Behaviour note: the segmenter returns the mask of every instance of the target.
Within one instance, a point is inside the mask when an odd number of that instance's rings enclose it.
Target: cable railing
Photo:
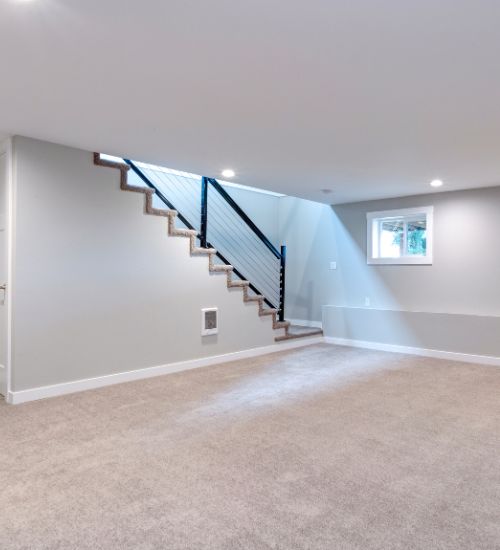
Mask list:
[[[284,320],[285,292],[286,249],[285,245],[278,250],[217,180],[124,159],[122,160],[130,167],[138,183],[156,190],[153,200],[160,209],[162,204],[177,211],[180,222],[187,228],[196,230],[202,248],[215,248],[220,262],[233,266],[235,275],[241,279],[248,281],[251,291],[264,297],[264,301],[269,307],[278,309],[280,321]]]
[[[219,183],[213,179],[206,178],[202,186],[207,185],[207,223],[201,227],[206,229],[206,239],[222,252],[232,264],[245,274],[246,278],[254,283],[265,297],[278,309],[280,309],[281,263],[281,253],[274,247],[270,241]]]

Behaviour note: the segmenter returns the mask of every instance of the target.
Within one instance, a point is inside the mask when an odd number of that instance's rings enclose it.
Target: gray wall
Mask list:
[[[477,190],[439,193],[396,199],[349,204],[330,207],[293,198],[282,199],[280,206],[280,232],[289,249],[289,263],[287,273],[287,318],[323,321],[325,335],[338,338],[457,352],[478,355],[500,355],[500,258],[497,241],[500,234],[500,187]],[[366,212],[434,205],[434,265],[366,265]],[[330,271],[328,263],[334,259],[337,263],[337,271]],[[367,298],[371,307],[365,306]]]
[[[335,295],[334,286],[339,273],[329,270],[330,262],[337,260],[337,223],[330,207],[319,203],[291,197],[280,198],[279,212],[280,238],[287,248],[286,287],[286,305],[285,309],[287,318],[310,321],[321,321],[321,309],[324,304],[331,303]]]
[[[227,289],[224,275],[209,275],[207,257],[189,257],[188,239],[168,237],[165,219],[143,215],[143,198],[141,194],[120,191],[118,170],[94,166],[91,153],[24,138],[14,138],[17,197],[15,208],[16,246],[13,298],[14,315],[13,370],[12,390],[17,391],[37,387],[269,345],[275,343],[271,317],[258,317],[255,304],[243,304],[241,291]],[[220,320],[219,336],[200,337],[201,307],[219,306]]]
[[[8,206],[7,199],[7,154],[1,150],[2,145],[0,142],[0,284],[7,282],[7,220],[7,210]],[[7,308],[6,293],[0,289],[0,394],[6,396],[7,341],[8,343],[7,334],[8,327],[7,318]]]
[[[117,171],[93,166],[90,153],[23,138],[13,140],[17,193],[15,225],[13,379],[12,387],[14,391],[246,349],[274,343],[270,318],[258,318],[255,305],[243,305],[240,291],[228,291],[223,276],[209,276],[206,258],[190,258],[187,240],[167,237],[164,220],[143,215],[142,196],[119,191]],[[323,305],[334,305],[325,323],[328,336],[347,337],[406,345],[420,341],[421,328],[413,330],[414,339],[406,340],[411,322],[403,319],[400,332],[394,330],[398,323],[379,323],[387,329],[383,336],[360,328],[372,326],[373,312],[386,310],[454,315],[447,338],[458,341],[462,330],[473,335],[483,330],[474,320],[482,319],[490,336],[500,312],[500,260],[496,241],[500,232],[500,187],[481,190],[438,194],[331,207],[291,197],[281,198],[232,189],[232,194],[259,223],[277,244],[288,244],[286,317],[321,322]],[[431,204],[435,207],[435,245],[433,266],[369,266],[366,262],[366,212]],[[214,306],[220,307],[220,334],[216,337],[200,337],[200,308]],[[467,352],[477,353],[491,345],[470,345]],[[364,309],[365,297],[370,298],[372,310]],[[330,261],[337,261],[337,271],[329,270]],[[443,337],[441,349],[451,348]],[[348,321],[351,332],[342,331]]]
[[[287,313],[289,317],[321,320],[321,305],[364,307],[366,298],[370,298],[371,308],[483,315],[500,315],[500,258],[497,241],[500,230],[500,187],[476,190],[439,193],[405,198],[349,204],[331,207],[292,198],[282,199],[280,211],[280,224],[281,236],[288,246],[291,265],[287,280]],[[429,266],[366,265],[366,212],[428,205],[434,205],[434,264]],[[329,260],[336,260],[339,268],[335,271],[328,271]]]
[[[334,338],[334,342],[339,343],[338,339],[407,347],[500,358],[500,316],[485,316],[464,314],[382,310],[383,309],[324,306],[323,311],[323,328],[325,335]]]
[[[500,257],[498,253],[497,237],[500,233],[500,187],[476,190],[439,193],[416,197],[353,204],[334,207],[334,215],[337,221],[338,230],[344,239],[338,238],[340,270],[335,290],[341,300],[334,298],[336,305],[363,306],[365,296],[371,297],[371,307],[435,312],[485,315],[500,315]],[[366,212],[434,204],[434,262],[432,266],[366,266]]]

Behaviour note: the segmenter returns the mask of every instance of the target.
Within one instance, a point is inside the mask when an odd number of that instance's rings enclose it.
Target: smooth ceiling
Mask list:
[[[98,150],[212,176],[229,166],[237,171],[237,182],[316,200],[335,203],[429,192],[428,182],[437,176],[446,182],[444,190],[500,185],[500,2],[481,0],[400,1],[272,0],[233,1],[151,0],[137,3],[126,0],[4,0],[0,5],[0,50],[3,54],[0,93],[0,134],[20,134],[92,150]]]

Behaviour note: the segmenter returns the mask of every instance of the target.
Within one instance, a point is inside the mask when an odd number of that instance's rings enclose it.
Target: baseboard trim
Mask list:
[[[294,340],[246,350],[215,356],[185,361],[130,371],[35,388],[19,391],[8,391],[7,403],[15,405],[47,398],[56,397],[103,387],[185,371],[234,361],[322,343],[420,356],[470,363],[488,365],[500,367],[500,357],[467,354],[452,352],[357,340],[320,336],[311,338]]]
[[[292,325],[296,325],[314,328],[317,328],[322,329],[323,325],[321,321],[314,321],[298,319],[287,319]]]
[[[455,352],[437,350],[397,345],[340,338],[332,337],[324,337],[324,342],[330,344],[353,347],[383,351],[420,356],[450,360],[468,363],[474,363],[495,366],[500,366],[500,357],[477,355],[467,354]]]
[[[96,377],[18,391],[9,391],[7,402],[14,405],[47,398],[60,396],[122,383],[155,377],[198,368],[221,364],[241,359],[245,359],[311,345],[324,342],[323,336],[301,340],[296,340],[220,355],[174,363]]]

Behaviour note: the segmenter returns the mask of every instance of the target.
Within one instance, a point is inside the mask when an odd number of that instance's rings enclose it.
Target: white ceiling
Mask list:
[[[496,0],[210,0],[145,0],[3,0],[0,4],[0,50],[2,57],[0,96],[0,134],[20,134],[157,163],[187,171],[217,176],[225,166],[237,170],[237,182],[326,202],[342,202],[430,192],[429,180],[439,177],[445,181],[444,190],[500,185],[500,2]],[[332,194],[321,193],[324,188],[334,189]]]

